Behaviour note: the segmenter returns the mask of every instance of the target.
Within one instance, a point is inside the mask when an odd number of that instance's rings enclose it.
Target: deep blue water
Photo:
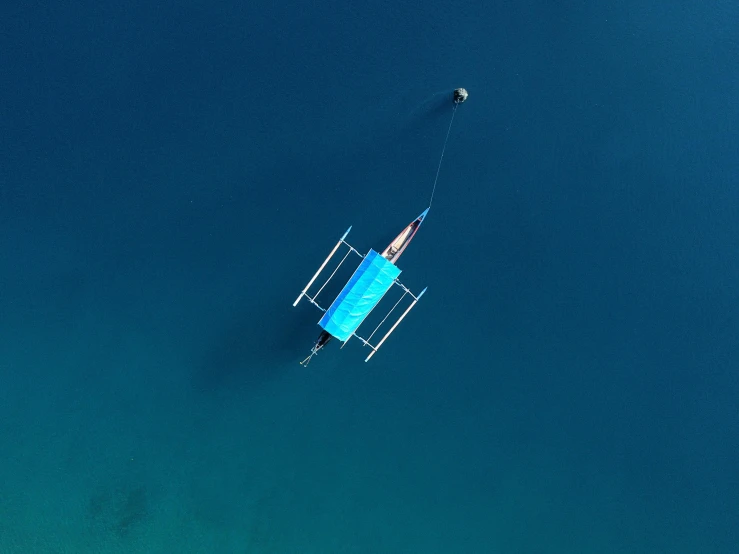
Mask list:
[[[737,3],[726,0],[655,2],[369,2],[361,4],[208,3],[21,3],[0,10],[0,552],[449,553],[734,553],[739,542],[739,195],[739,32]],[[346,227],[360,250],[381,247],[426,207],[449,117],[451,90],[462,85],[471,93],[456,115],[430,216],[400,263],[406,285],[430,290],[369,365],[359,344],[329,347],[305,369],[298,365],[318,332],[316,311],[291,302]]]

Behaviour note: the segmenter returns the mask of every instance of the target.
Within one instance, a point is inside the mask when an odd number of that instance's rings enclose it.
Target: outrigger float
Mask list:
[[[371,350],[364,362],[370,360],[425,293],[426,288],[416,295],[398,280],[401,270],[395,265],[416,234],[427,215],[432,202],[444,153],[457,107],[467,99],[468,94],[465,89],[456,89],[453,94],[454,108],[439,162],[428,208],[413,221],[380,253],[372,249],[364,256],[346,241],[351,226],[342,236],[294,302],[294,308],[304,297],[324,313],[318,323],[323,329],[307,357],[300,363],[306,366],[319,351],[334,338],[342,342],[342,348],[351,337],[355,337]],[[351,277],[327,309],[318,304],[318,296],[352,253],[360,257],[361,261]],[[393,286],[398,286],[404,293],[370,334],[365,338],[357,334],[357,329]],[[309,290],[342,245],[347,247],[347,252],[326,280],[314,294],[309,294]],[[411,298],[410,303],[380,340],[375,344],[369,342],[407,295]]]

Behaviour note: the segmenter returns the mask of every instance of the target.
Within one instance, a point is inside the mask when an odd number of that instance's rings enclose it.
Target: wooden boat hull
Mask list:
[[[422,214],[407,226],[403,230],[388,246],[380,255],[395,265],[398,259],[410,243],[420,227],[428,212],[428,207]]]

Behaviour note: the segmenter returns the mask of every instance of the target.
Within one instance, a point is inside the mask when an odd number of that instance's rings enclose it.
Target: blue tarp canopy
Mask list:
[[[343,342],[349,339],[354,332],[394,283],[401,270],[384,258],[374,250],[370,250],[352,276],[321,319],[319,325],[330,334]]]

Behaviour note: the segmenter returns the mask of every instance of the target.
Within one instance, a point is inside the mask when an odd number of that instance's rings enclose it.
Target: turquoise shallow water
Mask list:
[[[179,3],[2,8],[0,114],[0,408],[0,552],[447,553],[734,553],[739,512],[738,336],[739,198],[736,188],[739,73],[736,5],[718,0],[706,3],[514,3],[312,5]],[[430,291],[369,365],[359,344],[328,348],[305,370],[298,365],[317,334],[317,312],[290,303],[343,231],[352,224],[352,245],[380,248],[425,208],[450,114],[449,95],[456,86],[468,87],[471,99],[457,113],[430,216],[401,261],[403,283]]]

